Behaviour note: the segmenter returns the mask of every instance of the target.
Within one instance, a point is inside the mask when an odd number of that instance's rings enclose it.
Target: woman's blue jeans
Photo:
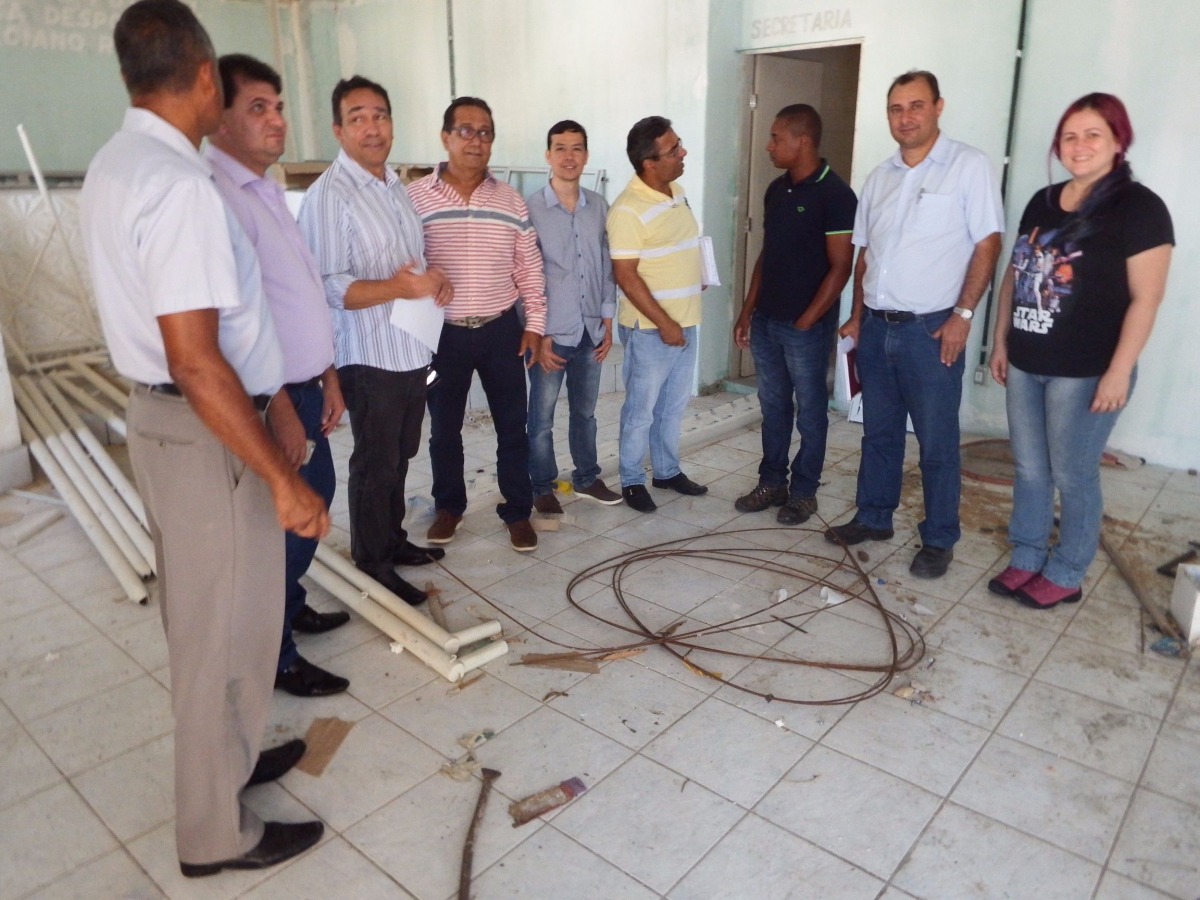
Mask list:
[[[1013,545],[1011,566],[1040,573],[1059,587],[1078,588],[1096,552],[1103,513],[1103,502],[1099,470],[1101,456],[1120,411],[1094,413],[1089,410],[1099,378],[1052,377],[1026,373],[1009,363],[1007,378],[1007,412],[1016,472],[1008,537]],[[1056,488],[1060,499],[1060,522],[1057,544],[1050,546]],[[1130,393],[1136,380],[1136,369],[1130,384]]]

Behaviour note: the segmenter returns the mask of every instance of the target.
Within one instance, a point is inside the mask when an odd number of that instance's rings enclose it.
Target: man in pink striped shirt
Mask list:
[[[514,549],[525,553],[536,548],[538,539],[530,524],[532,490],[528,468],[525,368],[537,361],[545,326],[546,302],[542,259],[524,200],[516,190],[493,177],[487,169],[495,132],[490,107],[478,97],[455,98],[445,112],[441,137],[449,159],[429,175],[409,185],[408,191],[423,224],[427,263],[446,273],[454,287],[454,299],[445,308],[445,326],[432,366],[440,378],[428,392],[431,427],[430,449],[436,517],[426,537],[430,544],[450,543],[467,505],[461,430],[473,374],[478,371],[490,408],[497,437],[497,477],[503,500],[497,507]],[[515,308],[521,300],[525,324]]]

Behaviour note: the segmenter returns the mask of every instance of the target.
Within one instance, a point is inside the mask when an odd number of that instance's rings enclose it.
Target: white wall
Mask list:
[[[1200,5],[1192,0],[1159,0],[1152,8],[1134,0],[1031,0],[1008,195],[1008,247],[1022,209],[1033,192],[1047,183],[1047,151],[1057,119],[1067,104],[1084,93],[1101,89],[1121,96],[1129,108],[1137,137],[1130,156],[1137,177],[1164,197],[1173,215],[1178,245],[1159,321],[1139,364],[1139,384],[1111,439],[1114,446],[1158,463],[1181,467],[1200,466],[1200,354],[1193,348],[1200,331],[1200,307],[1188,288],[1200,278],[1200,255],[1188,252],[1200,230],[1200,183],[1193,177],[1188,151],[1200,136],[1200,63],[1194,50],[1200,43]],[[968,4],[955,0],[841,0],[744,0],[742,48],[765,49],[860,38],[863,42],[853,185],[858,189],[871,168],[894,150],[884,119],[884,94],[892,76],[911,68],[927,68],[938,74],[946,101],[943,131],[986,150],[999,168],[1003,155],[1020,0]],[[969,345],[962,417],[965,429],[1005,433],[1004,391],[989,381],[978,387],[971,381],[983,329],[975,327]],[[1056,166],[1052,179],[1061,180],[1066,174]]]
[[[74,3],[57,0],[0,0],[0,170],[28,170],[15,130],[17,122],[25,123],[44,170],[83,171],[93,155],[118,127],[128,102],[121,80],[111,38],[113,25],[132,0],[80,0]],[[191,4],[210,34],[218,53],[248,52],[270,61],[273,48],[264,0],[191,0]]]
[[[887,90],[894,76],[911,69],[926,69],[937,75],[946,106],[940,123],[945,134],[985,150],[994,162],[998,176],[1005,144],[1020,7],[1020,0],[994,0],[988,3],[965,3],[960,0],[910,0],[904,3],[876,0],[744,0],[742,48],[748,50],[780,49],[807,44],[862,40],[852,184],[857,192],[871,171],[897,149],[887,127],[885,108]],[[977,421],[976,407],[985,401],[977,396],[988,388],[975,386],[970,376],[978,360],[982,328],[975,327],[968,345],[962,416],[964,427],[1000,429],[1004,423]],[[849,284],[842,298],[844,314],[850,307]]]
[[[1165,299],[1153,333],[1139,363],[1139,380],[1129,406],[1120,418],[1111,442],[1114,446],[1157,463],[1183,468],[1200,467],[1200,306],[1193,287],[1200,281],[1200,256],[1194,251],[1200,235],[1200,183],[1195,176],[1195,147],[1200,135],[1200,57],[1200,4],[1190,0],[1157,0],[1150,15],[1145,4],[1127,0],[1032,0],[1008,205],[1011,235],[1032,192],[1048,184],[1047,154],[1057,120],[1070,101],[1095,90],[1113,92],[1127,104],[1136,136],[1129,155],[1136,177],[1164,198],[1172,214],[1177,242]],[[993,385],[977,399],[974,414],[982,422],[1003,426],[1003,390]],[[1055,163],[1053,181],[1065,180],[1067,174]]]

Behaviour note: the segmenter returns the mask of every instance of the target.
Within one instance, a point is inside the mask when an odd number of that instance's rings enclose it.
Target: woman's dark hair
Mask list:
[[[1133,129],[1125,106],[1119,98],[1109,93],[1095,92],[1086,95],[1070,104],[1059,120],[1050,152],[1061,161],[1061,137],[1067,120],[1078,112],[1089,110],[1096,112],[1107,124],[1119,148],[1115,156],[1113,169],[1094,184],[1083,201],[1067,219],[1060,233],[1062,241],[1076,243],[1094,233],[1099,226],[1099,215],[1114,196],[1133,181],[1132,169],[1126,159],[1126,153],[1134,139]]]

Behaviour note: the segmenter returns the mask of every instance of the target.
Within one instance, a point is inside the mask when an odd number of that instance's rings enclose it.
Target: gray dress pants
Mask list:
[[[168,643],[175,735],[176,842],[180,861],[196,865],[238,857],[258,844],[264,823],[240,802],[240,792],[251,775],[261,747],[271,700],[284,608],[284,533],[277,523],[268,486],[215,438],[183,399],[134,388],[128,410],[128,443],[137,486],[145,504],[156,551],[162,615]]]

